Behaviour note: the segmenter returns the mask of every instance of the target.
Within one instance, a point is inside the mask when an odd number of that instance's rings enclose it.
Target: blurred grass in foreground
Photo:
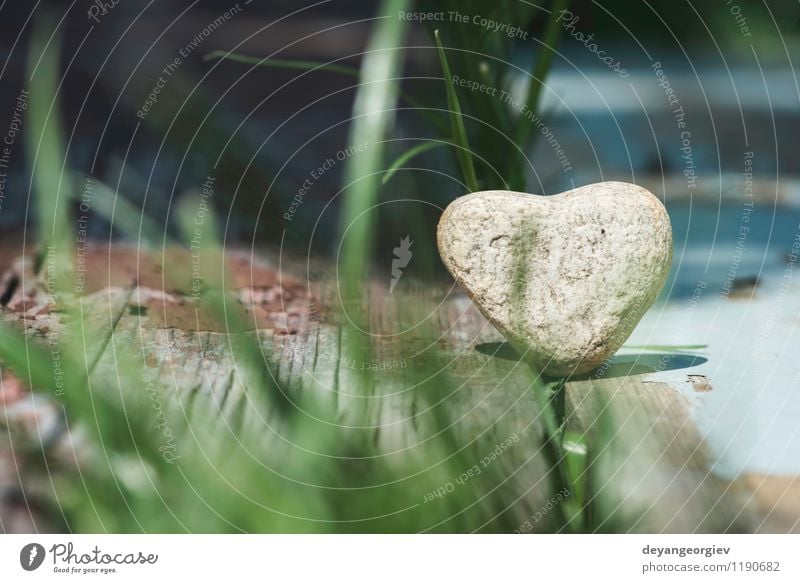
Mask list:
[[[0,333],[0,358],[36,390],[50,395],[61,405],[64,419],[85,450],[71,468],[57,468],[49,450],[40,459],[52,480],[51,510],[66,530],[77,532],[316,532],[515,531],[525,518],[514,510],[531,485],[514,485],[500,463],[487,466],[480,479],[466,480],[461,487],[440,491],[497,446],[497,437],[513,434],[505,418],[494,421],[491,431],[464,442],[448,401],[462,386],[448,373],[449,362],[436,343],[442,331],[426,315],[437,309],[433,300],[397,304],[399,327],[422,321],[404,348],[415,356],[405,384],[413,390],[400,397],[387,395],[373,371],[353,371],[346,391],[354,404],[343,423],[336,404],[314,392],[277,383],[270,366],[275,366],[256,333],[228,333],[229,347],[248,392],[239,419],[224,418],[212,407],[205,412],[170,416],[171,430],[180,446],[180,461],[170,460],[163,453],[163,435],[154,415],[144,354],[133,354],[112,335],[114,324],[110,305],[105,323],[98,327],[83,299],[70,294],[75,285],[67,276],[52,282],[65,327],[62,344],[65,387],[55,388],[48,350],[7,326]],[[32,40],[31,71],[37,97],[31,105],[33,168],[42,247],[57,245],[59,265],[68,273],[73,239],[64,193],[66,153],[62,151],[55,44],[43,50],[54,23],[43,19]],[[358,219],[359,227],[349,232],[343,248],[343,314],[342,347],[345,357],[370,363],[373,347],[357,329],[369,323],[368,269],[376,215],[367,212],[376,201],[385,164],[383,147],[374,147],[369,156],[347,164],[342,234]],[[605,451],[611,435],[605,429],[593,445],[584,436],[565,433],[563,415],[556,403],[564,383],[543,384],[535,370],[528,375],[546,420],[544,436],[532,430],[522,437],[530,451],[550,445],[550,464],[542,477],[553,479],[547,499],[566,488],[573,497],[536,530],[592,530],[591,516],[582,503],[591,499],[586,451]],[[360,88],[354,108],[351,143],[384,143],[399,96],[396,79],[402,69],[405,21],[386,17],[376,26],[360,74]],[[227,292],[230,282],[212,220],[203,229],[200,256],[207,284],[196,308],[233,328],[246,314]],[[425,412],[411,415],[396,430],[415,433],[421,442],[412,447],[385,452],[377,439],[381,421],[376,404],[391,397]],[[447,139],[465,148],[460,157],[468,185],[476,180],[469,169],[473,160],[454,95],[450,95],[454,134]],[[114,371],[100,370],[84,348],[106,345],[113,357]],[[198,209],[184,202],[175,211],[186,241],[192,236],[191,219]],[[380,12],[390,14],[411,9],[409,0],[383,0]],[[130,217],[114,220],[116,204],[105,204],[113,225],[131,229]],[[242,423],[247,412],[262,417],[262,424]],[[166,402],[169,386],[154,387]],[[443,67],[447,64],[446,49],[440,45]]]

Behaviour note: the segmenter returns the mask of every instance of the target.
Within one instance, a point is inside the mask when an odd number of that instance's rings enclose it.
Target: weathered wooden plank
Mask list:
[[[761,519],[756,526],[755,531],[761,533],[800,533],[800,476],[772,476],[748,474],[744,478],[744,482],[749,488]]]
[[[607,451],[602,454],[596,473],[599,486],[612,479],[617,487],[606,503],[610,514],[623,516],[636,530],[651,532],[749,532],[755,527],[757,516],[755,508],[748,504],[747,491],[743,483],[726,481],[711,472],[712,458],[700,434],[690,418],[686,400],[669,385],[644,381],[645,375],[587,380],[569,383],[567,395],[569,406],[568,425],[599,437],[603,414],[609,416],[614,432]]]
[[[141,390],[147,378],[157,387],[172,415],[198,415],[218,420],[222,431],[241,423],[261,427],[265,413],[240,369],[232,344],[243,336],[257,337],[269,370],[299,408],[308,396],[336,405],[334,418],[319,421],[346,426],[364,418],[353,413],[368,408],[375,438],[383,451],[408,453],[424,448],[436,426],[430,424],[429,401],[415,389],[431,364],[396,333],[404,326],[408,305],[432,305],[430,287],[411,286],[404,296],[389,298],[381,286],[372,288],[370,328],[375,340],[365,362],[355,361],[347,349],[350,330],[335,319],[337,298],[328,280],[305,287],[289,276],[280,277],[263,265],[257,277],[238,277],[235,286],[250,316],[251,330],[230,330],[197,312],[184,284],[169,283],[153,274],[131,277],[131,268],[117,264],[110,277],[111,287],[100,286],[82,300],[89,324],[109,341],[90,349],[96,379],[113,379],[117,373],[116,353],[134,355],[141,360],[141,378],[124,378],[126,390]],[[566,388],[568,427],[594,435],[603,421],[596,406],[598,394],[611,406],[616,438],[589,470],[611,529],[619,516],[636,530],[651,532],[788,531],[797,528],[798,509],[785,503],[797,482],[777,483],[772,479],[729,482],[709,472],[713,460],[690,417],[684,397],[665,384],[645,382],[646,377],[633,371],[627,376],[570,381]],[[516,491],[525,495],[511,512],[522,522],[544,504],[548,476],[542,455],[537,403],[531,390],[531,372],[461,292],[445,294],[433,289],[444,301],[424,319],[436,332],[435,349],[454,389],[445,399],[459,442],[468,445],[480,439],[498,443],[514,433],[521,441],[496,463]],[[59,315],[44,312],[23,321],[44,343],[60,336]],[[374,380],[365,397],[357,386],[363,369],[372,370]],[[616,488],[602,488],[612,478]]]
[[[652,532],[689,532],[750,531],[760,519],[756,510],[748,501],[748,492],[744,484],[737,482],[733,484],[709,472],[713,460],[689,416],[686,400],[669,385],[646,382],[643,373],[622,377],[609,377],[572,381],[566,387],[568,429],[598,435],[599,407],[607,406],[617,433],[610,449],[590,471],[601,488],[606,480],[614,479],[615,491],[610,500],[602,500],[611,513],[625,517],[625,524],[635,524],[636,530]],[[455,337],[459,340],[467,368],[477,369],[487,361],[517,360],[518,356],[488,324],[475,308],[456,300],[451,308],[451,317],[455,318]],[[533,411],[538,410],[533,403],[523,403]],[[503,373],[495,368],[494,375]],[[612,488],[604,488],[608,495]]]

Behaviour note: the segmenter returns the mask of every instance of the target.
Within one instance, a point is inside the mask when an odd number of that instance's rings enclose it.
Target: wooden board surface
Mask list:
[[[126,269],[135,259],[126,249],[110,261],[106,249],[91,260],[106,267],[107,280],[92,283],[90,294],[80,299],[94,329],[104,330],[102,345],[86,347],[98,379],[116,374],[118,350],[143,355],[143,371],[161,390],[165,404],[186,413],[201,409],[228,420],[240,414],[247,392],[231,351],[230,334],[257,334],[277,381],[298,391],[312,391],[336,403],[337,422],[347,424],[348,414],[359,405],[346,389],[355,369],[367,365],[380,371],[377,441],[391,452],[425,439],[427,429],[416,424],[413,410],[421,404],[401,397],[410,385],[414,354],[405,354],[389,334],[380,338],[370,363],[350,362],[343,349],[343,330],[329,315],[334,311],[324,285],[306,289],[290,276],[281,276],[267,263],[257,265],[256,274],[238,280],[237,292],[263,311],[250,310],[252,329],[228,332],[197,317],[186,290],[159,277],[145,278]],[[730,482],[711,473],[712,458],[691,418],[685,398],[669,386],[648,381],[634,370],[569,382],[566,388],[566,418],[570,429],[591,434],[611,418],[615,437],[591,473],[608,513],[609,530],[618,518],[639,532],[789,532],[798,530],[797,479],[749,476]],[[457,380],[459,389],[448,399],[459,437],[466,442],[493,431],[499,418],[521,436],[531,436],[502,460],[508,475],[528,494],[515,511],[522,517],[543,505],[546,479],[538,432],[538,407],[532,393],[530,371],[462,293],[442,291],[443,301],[429,318],[440,332],[439,345],[449,375]],[[60,335],[59,314],[34,307],[46,299],[36,295],[37,280],[18,261],[15,278],[28,282],[17,287],[3,313],[4,319],[26,327],[29,333],[45,343]],[[389,331],[396,322],[398,302],[389,301],[377,286],[374,292],[373,329]],[[19,520],[11,507],[0,507],[4,530],[20,530]],[[0,480],[13,490],[13,468],[0,464]],[[130,378],[127,384],[130,390],[141,390],[142,378]],[[414,288],[402,301],[412,302],[425,288]],[[610,413],[601,419],[599,403],[608,405]],[[703,390],[714,390],[700,379],[692,379]]]

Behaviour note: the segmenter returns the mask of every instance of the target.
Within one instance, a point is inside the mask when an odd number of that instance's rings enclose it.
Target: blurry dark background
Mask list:
[[[46,8],[63,21],[61,93],[71,168],[111,185],[160,223],[171,228],[170,202],[201,186],[219,158],[214,203],[226,224],[228,241],[280,244],[330,252],[336,227],[336,203],[325,209],[341,187],[342,162],[334,165],[309,190],[289,230],[283,216],[311,171],[346,147],[349,115],[356,88],[354,78],[323,71],[312,73],[203,59],[215,50],[232,50],[254,56],[336,62],[356,67],[375,18],[377,2],[333,0],[317,3],[282,0],[240,2],[238,13],[190,48],[199,33],[236,4],[229,1],[123,1],[90,19],[91,1],[32,3],[10,0],[0,6],[0,134],[4,134],[20,90],[25,86],[26,48],[35,16]],[[796,0],[694,2],[667,0],[645,2],[576,0],[570,9],[580,20],[577,27],[625,65],[631,76],[622,80],[575,39],[563,34],[543,105],[546,120],[575,168],[565,175],[548,144],[540,140],[534,153],[537,188],[548,194],[593,181],[619,179],[663,186],[666,197],[687,194],[678,134],[672,113],[649,65],[660,60],[686,112],[696,170],[714,200],[733,188],[726,177],[742,175],[744,152],[754,151],[753,172],[786,196],[795,196],[799,166],[796,141],[800,131],[800,90],[791,58],[797,55],[800,11]],[[440,70],[428,29],[415,24],[408,35],[404,90],[445,106]],[[9,233],[25,221],[29,180],[23,147],[15,147],[0,217],[0,228]],[[401,174],[389,198],[415,198],[442,206],[462,192],[452,180]],[[182,50],[189,51],[143,120],[137,116],[162,71]],[[401,137],[426,135],[425,120],[412,110],[399,113],[395,134]],[[516,45],[512,61],[527,70],[539,46],[530,40]],[[455,173],[447,158],[433,154],[417,164]],[[393,212],[387,211],[386,245],[396,244]],[[108,223],[93,219],[89,228],[98,239],[107,236]],[[530,35],[541,35],[545,13],[526,26]]]

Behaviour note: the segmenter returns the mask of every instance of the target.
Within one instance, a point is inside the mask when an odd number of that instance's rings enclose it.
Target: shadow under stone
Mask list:
[[[597,380],[607,378],[615,378],[690,368],[705,363],[708,359],[702,356],[687,353],[644,352],[637,354],[616,355],[603,364],[594,371],[584,375],[574,376],[571,380]],[[475,347],[476,351],[487,356],[512,361],[518,361],[522,358],[509,342],[491,342],[479,344]]]

